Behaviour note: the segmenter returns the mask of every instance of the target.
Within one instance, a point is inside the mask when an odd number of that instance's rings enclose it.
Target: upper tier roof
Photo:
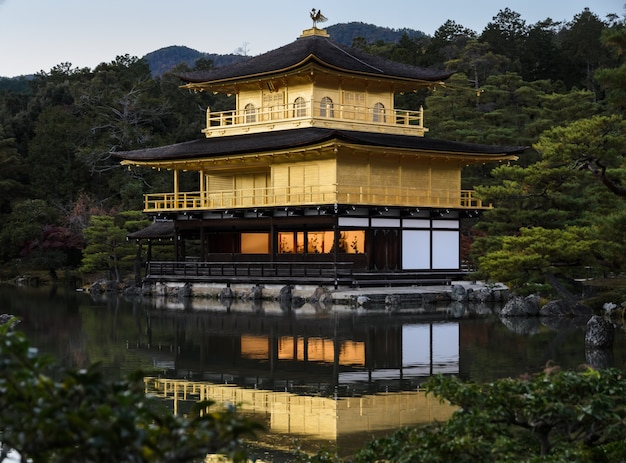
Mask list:
[[[344,46],[332,41],[323,31],[312,29],[313,33],[300,36],[296,41],[271,51],[234,64],[209,70],[198,71],[182,74],[178,77],[189,83],[218,83],[228,81],[267,77],[292,71],[308,64],[315,63],[323,67],[339,72],[393,80],[413,81],[417,83],[432,82],[439,82],[448,78],[452,73],[421,68],[370,55],[358,49]]]

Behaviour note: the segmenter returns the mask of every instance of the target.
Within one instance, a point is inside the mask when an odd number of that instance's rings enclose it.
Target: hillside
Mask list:
[[[143,57],[148,62],[153,76],[159,76],[180,64],[184,63],[193,68],[196,61],[200,58],[204,58],[212,61],[214,66],[219,67],[244,59],[242,55],[229,54],[225,55],[205,53],[190,48],[185,46],[169,46],[152,52],[147,54]]]
[[[202,58],[211,60],[216,67],[227,65],[246,58],[242,55],[232,54],[223,55],[197,51],[185,46],[169,46],[147,54],[143,57],[147,60],[153,76],[159,76],[181,63],[186,63],[189,67],[193,67],[196,60]],[[422,32],[409,29],[392,29],[358,22],[334,24],[326,29],[334,41],[350,47],[356,37],[363,37],[367,43],[372,43],[379,41],[397,43],[405,32],[409,37],[421,37],[426,35]]]
[[[332,39],[336,42],[344,45],[351,46],[355,37],[363,37],[367,43],[374,43],[379,41],[397,43],[405,32],[410,37],[422,37],[427,35],[420,31],[405,28],[401,29],[394,29],[372,25],[360,22],[352,22],[348,23],[342,23],[330,26],[326,28]]]

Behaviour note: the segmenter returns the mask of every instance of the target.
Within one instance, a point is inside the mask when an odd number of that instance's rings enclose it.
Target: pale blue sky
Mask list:
[[[249,55],[257,55],[295,40],[303,30],[312,26],[309,16],[310,8],[320,8],[329,21],[319,26],[355,21],[393,28],[408,28],[420,30],[430,35],[448,19],[480,33],[498,12],[507,7],[518,13],[530,25],[549,17],[556,21],[569,21],[587,6],[603,20],[609,12],[624,17],[626,0],[572,0],[562,1],[540,0],[452,0],[433,2],[422,2],[414,0],[314,0],[310,1],[294,0],[255,1],[247,0],[214,1],[210,0],[109,0],[96,2],[87,0],[0,0],[0,76],[13,76],[49,70],[58,64],[68,62],[75,67],[93,67],[102,62],[110,62],[118,55],[128,54],[141,57],[150,52],[171,45],[182,45],[208,53],[231,53],[245,45]]]

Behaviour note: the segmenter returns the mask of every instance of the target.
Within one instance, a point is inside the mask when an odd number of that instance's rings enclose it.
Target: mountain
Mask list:
[[[27,76],[7,77],[0,77],[0,92],[7,91],[16,94],[21,93],[25,93],[29,91],[29,81],[33,79],[33,75],[25,75]]]
[[[327,27],[326,29],[333,41],[347,46],[351,46],[355,38],[359,37],[363,37],[367,43],[374,43],[379,41],[397,43],[405,33],[412,38],[417,38],[426,36],[426,34],[420,31],[405,28],[401,29],[393,29],[360,22],[352,22],[348,23],[341,23]]]
[[[204,53],[185,46],[168,46],[146,54],[143,58],[148,62],[153,76],[159,76],[180,64],[185,63],[192,69],[196,61],[200,58],[211,60],[216,67],[227,65],[245,59],[243,55],[230,54],[224,55],[208,53]]]
[[[230,54],[224,55],[201,52],[185,46],[169,46],[149,53],[144,56],[150,67],[153,76],[159,76],[183,62],[192,68],[197,59],[204,58],[212,61],[215,67],[223,66],[246,59],[244,55]],[[373,43],[379,41],[397,43],[404,33],[412,38],[426,36],[423,32],[410,29],[394,29],[358,22],[336,24],[325,28],[332,39],[336,42],[350,47],[356,37],[363,37],[367,43]]]

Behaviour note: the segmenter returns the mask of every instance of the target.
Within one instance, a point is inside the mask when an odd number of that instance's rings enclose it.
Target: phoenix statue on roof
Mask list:
[[[313,21],[313,28],[316,28],[318,22],[323,22],[327,21],[327,19],[321,12],[321,10],[317,10],[314,8],[310,11],[310,16]]]

